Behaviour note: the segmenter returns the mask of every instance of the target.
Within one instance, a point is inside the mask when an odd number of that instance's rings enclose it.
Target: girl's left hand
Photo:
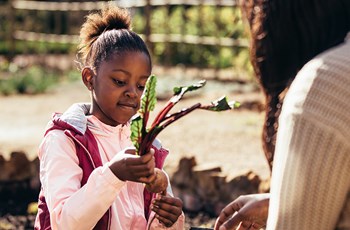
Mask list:
[[[161,223],[165,225],[163,226],[170,227],[176,222],[178,218],[182,213],[182,209],[183,205],[182,201],[178,198],[173,197],[159,194],[158,193],[156,197],[152,202],[151,210],[152,209],[156,214],[155,218],[156,217],[159,221]]]

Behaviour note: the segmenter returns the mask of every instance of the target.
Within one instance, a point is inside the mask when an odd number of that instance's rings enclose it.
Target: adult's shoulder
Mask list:
[[[350,63],[350,40],[344,42],[321,53],[312,59],[307,63],[303,67],[299,72],[296,77],[295,82],[303,81],[303,77],[307,80],[317,81],[324,80],[327,82],[334,82],[334,80],[341,79],[349,79]],[[337,79],[333,79],[336,77]]]
[[[349,88],[350,82],[350,40],[327,50],[311,60],[299,71],[288,92],[285,99],[281,116],[285,116],[292,113],[301,115],[311,121],[319,122],[333,128],[342,130],[346,133],[350,132],[350,103],[347,102],[350,97],[350,92]]]

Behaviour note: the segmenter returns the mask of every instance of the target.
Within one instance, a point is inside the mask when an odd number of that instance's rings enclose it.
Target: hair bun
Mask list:
[[[90,14],[86,17],[86,22],[82,26],[80,33],[81,39],[82,37],[83,42],[97,37],[106,31],[116,29],[131,29],[131,20],[129,12],[125,9],[120,8],[111,4],[110,4],[105,7],[99,12]]]
[[[97,38],[106,31],[124,29],[131,30],[131,17],[129,11],[126,9],[117,7],[111,3],[104,6],[102,10],[98,12],[92,13],[87,16],[85,22],[82,26],[80,32],[80,39],[79,52],[83,58],[86,57],[92,45]]]
[[[101,11],[101,17],[103,25],[105,29],[105,31],[109,30],[118,29],[126,29],[130,30],[131,28],[131,18],[128,10],[120,8],[116,6],[110,4]]]

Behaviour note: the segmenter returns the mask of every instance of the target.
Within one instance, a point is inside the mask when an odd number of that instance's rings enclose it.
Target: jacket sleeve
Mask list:
[[[79,166],[79,162],[76,153],[75,146],[72,140],[61,131],[54,130],[46,135],[39,149],[40,169],[40,178],[44,194],[50,213],[51,229],[92,229],[98,221],[108,209],[110,207],[118,193],[125,184],[125,182],[121,181],[112,173],[107,164],[101,167],[96,168],[91,174],[86,184],[81,188],[82,170]]]

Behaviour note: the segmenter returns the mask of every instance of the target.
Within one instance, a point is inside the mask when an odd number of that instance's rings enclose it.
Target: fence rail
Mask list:
[[[220,31],[220,26],[217,21],[220,15],[216,15],[213,21],[208,22],[206,18],[201,18],[202,8],[208,6],[215,7],[215,14],[219,14],[224,7],[237,7],[237,0],[117,0],[113,1],[119,6],[131,9],[142,10],[144,18],[144,27],[142,33],[138,32],[144,39],[149,46],[153,54],[154,43],[164,43],[166,48],[164,50],[167,63],[176,50],[171,50],[169,44],[184,44],[206,46],[247,48],[248,44],[248,40],[243,38],[223,37],[218,35],[213,32],[214,36],[205,36],[203,32],[207,24],[212,23]],[[37,41],[49,43],[72,44],[76,44],[80,41],[75,28],[72,32],[71,25],[80,24],[72,19],[78,17],[73,15],[80,15],[77,20],[82,20],[83,16],[89,11],[100,9],[111,1],[91,1],[69,2],[36,1],[14,0],[9,0],[10,5],[7,12],[10,23],[9,28],[9,40],[10,53],[14,53],[16,41]],[[182,6],[182,15],[183,25],[181,25],[180,33],[172,33],[170,29],[170,25],[165,25],[165,33],[159,33],[152,31],[151,18],[153,11],[159,7],[165,7],[169,15],[173,6]],[[58,21],[58,26],[52,32],[52,26],[42,32],[23,30],[27,27],[23,27],[16,26],[16,15],[20,12],[36,17],[37,14],[45,14],[52,13],[51,20]],[[183,28],[186,23],[187,18],[185,10],[190,8],[198,10],[198,23],[197,27],[198,31],[197,35],[190,34],[186,34]],[[60,14],[65,16],[67,25],[63,25],[61,21]],[[61,27],[68,27],[66,33],[59,33]],[[199,63],[203,60],[201,56]]]
[[[177,43],[196,44],[207,45],[215,45],[231,47],[234,46],[244,47],[248,46],[247,40],[243,39],[235,39],[215,37],[205,36],[188,35],[174,34],[151,34],[149,37],[149,41],[153,43],[160,43],[164,42]],[[18,30],[14,32],[14,38],[18,40],[36,41],[45,42],[63,43],[64,44],[68,43],[73,44],[77,44],[79,41],[79,35],[65,35],[51,34],[22,31]],[[146,36],[144,34],[140,34],[141,38]]]
[[[105,4],[109,1],[101,1],[79,2],[57,2],[37,1],[33,1],[17,0],[12,2],[15,9],[33,10],[56,11],[89,11],[92,9],[100,9]],[[201,5],[216,6],[235,6],[237,5],[236,1],[232,0],[190,0],[192,1],[184,0],[147,0],[116,0],[115,2],[121,7],[131,8],[132,7],[160,6],[173,5],[178,5],[197,6]]]
[[[236,39],[224,37],[199,36],[195,35],[170,34],[146,34],[141,35],[150,42],[163,42],[195,44],[206,45],[233,46],[237,46],[244,47],[248,46],[247,40],[241,39]],[[102,8],[109,1],[83,2],[56,2],[32,1],[16,0],[12,2],[12,7],[16,10],[56,11],[89,11]],[[232,0],[194,0],[190,1],[182,0],[169,0],[165,1],[161,0],[149,0],[151,1],[140,0],[135,1],[130,0],[115,1],[119,6],[128,8],[137,7],[150,7],[157,6],[180,5],[185,5],[196,6],[200,5],[219,6],[236,6],[236,1]],[[13,32],[13,37],[18,40],[37,41],[63,43],[78,43],[78,35],[54,34],[37,33],[30,31],[17,30]],[[147,17],[146,21],[150,19]]]

